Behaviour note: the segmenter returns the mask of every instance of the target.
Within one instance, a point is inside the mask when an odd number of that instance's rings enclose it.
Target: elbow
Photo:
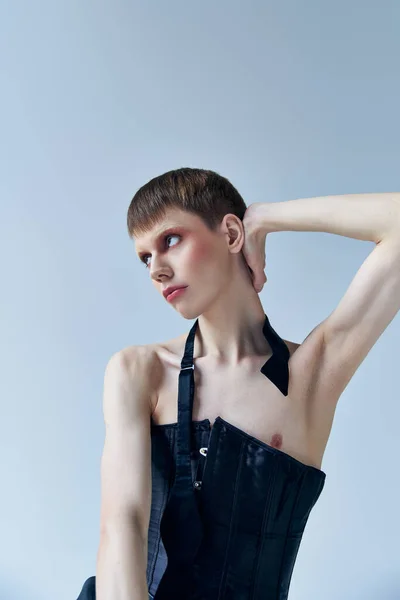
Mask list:
[[[392,201],[391,206],[389,211],[390,215],[389,220],[389,225],[387,233],[387,237],[391,236],[389,237],[400,239],[400,193],[391,195]]]

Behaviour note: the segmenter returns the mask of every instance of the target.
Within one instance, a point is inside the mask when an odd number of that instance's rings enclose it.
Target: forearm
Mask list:
[[[310,231],[331,233],[361,240],[379,242],[394,231],[398,232],[400,224],[400,193],[383,193],[379,194],[357,194],[328,196],[269,203],[257,203],[257,218],[268,233],[280,231]]]
[[[148,600],[148,590],[146,578],[147,558],[147,540],[143,539],[140,529],[133,521],[123,520],[111,527],[107,533],[102,532],[97,557],[96,580],[96,600]]]

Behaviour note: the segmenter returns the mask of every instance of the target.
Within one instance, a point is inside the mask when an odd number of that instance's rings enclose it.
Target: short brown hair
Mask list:
[[[243,220],[247,207],[242,197],[229,180],[214,171],[196,168],[181,168],[169,171],[152,179],[142,186],[135,194],[128,209],[127,218],[128,233],[131,238],[139,234],[145,233],[163,219],[169,207],[175,207],[196,214],[201,218],[211,231],[215,231],[225,215],[231,213]]]

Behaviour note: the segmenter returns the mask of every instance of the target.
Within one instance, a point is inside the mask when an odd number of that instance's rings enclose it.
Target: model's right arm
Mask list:
[[[97,557],[96,578],[96,600],[148,600],[148,590],[146,578],[148,533],[151,502],[151,440],[150,436],[151,400],[149,354],[145,347],[131,347],[113,355],[107,365],[104,378],[103,412],[106,431],[104,447],[101,463],[101,497],[100,540]]]

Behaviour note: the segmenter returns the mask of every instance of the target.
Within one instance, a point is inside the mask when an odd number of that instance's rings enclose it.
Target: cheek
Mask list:
[[[189,259],[192,267],[194,268],[201,265],[206,265],[210,263],[213,252],[210,244],[200,242],[195,244],[191,249],[189,253]]]

